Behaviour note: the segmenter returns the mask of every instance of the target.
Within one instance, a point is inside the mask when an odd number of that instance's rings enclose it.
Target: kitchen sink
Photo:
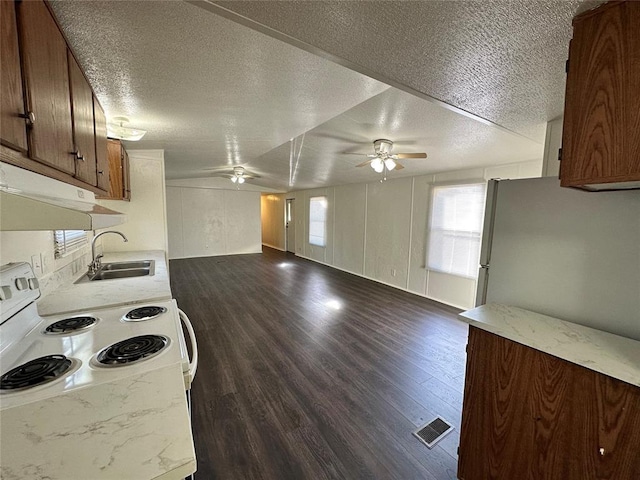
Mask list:
[[[96,273],[92,274],[88,273],[80,278],[75,283],[82,283],[101,280],[110,280],[126,278],[130,278],[144,276],[153,276],[155,273],[155,260],[141,260],[143,261],[120,262],[104,263]]]
[[[103,280],[134,277],[143,276],[150,276],[150,269],[146,268],[136,268],[138,269],[116,270],[100,270],[94,275],[90,279],[90,281]]]
[[[100,271],[108,271],[128,269],[149,269],[154,262],[153,260],[146,260],[142,261],[118,262],[107,263],[103,264]]]

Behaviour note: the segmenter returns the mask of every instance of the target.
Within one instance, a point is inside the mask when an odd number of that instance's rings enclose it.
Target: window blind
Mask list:
[[[461,185],[439,186],[433,187],[427,258],[428,269],[460,276],[472,278],[477,278],[478,272],[486,187],[486,183]]]
[[[85,231],[81,230],[56,230],[54,233],[54,250],[55,258],[59,258],[78,249],[87,244],[87,235]]]

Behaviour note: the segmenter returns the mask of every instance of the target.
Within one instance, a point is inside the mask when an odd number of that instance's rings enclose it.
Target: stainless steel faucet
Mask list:
[[[128,240],[124,234],[118,231],[106,231],[95,235],[91,242],[91,255],[92,261],[90,265],[88,266],[90,274],[94,274],[100,269],[101,265],[101,258],[104,256],[100,253],[97,257],[95,254],[95,243],[97,239],[101,236],[105,234],[111,233],[120,235],[123,238],[124,242],[128,242]]]

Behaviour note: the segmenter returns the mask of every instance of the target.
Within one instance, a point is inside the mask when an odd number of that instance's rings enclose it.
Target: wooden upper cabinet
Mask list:
[[[0,1],[0,57],[2,61],[2,68],[0,69],[2,92],[0,96],[1,102],[0,133],[2,144],[22,152],[27,152],[27,139],[25,119],[20,117],[25,113],[21,68],[20,61],[15,3],[11,1]]]
[[[67,57],[67,44],[55,21],[44,2],[34,0],[17,3],[19,33],[22,52],[22,64],[26,90],[28,111],[33,114],[34,119],[29,136],[29,152],[31,158],[68,174],[75,175],[75,161],[73,153],[73,143],[69,77]]]
[[[101,190],[109,191],[110,185],[110,177],[107,140],[106,118],[103,109],[95,97],[93,97],[94,115],[95,144],[96,152],[96,163],[97,185]]]
[[[129,168],[129,160],[128,155],[120,140],[112,139],[108,139],[107,145],[109,168],[109,195],[100,198],[115,200],[130,200],[131,196]]]
[[[82,71],[69,50],[68,59],[72,115],[74,147],[76,164],[75,177],[92,185],[97,185],[96,174],[96,152],[93,95],[91,88]]]
[[[640,188],[640,2],[612,2],[574,18],[574,35],[570,46],[565,104],[562,155],[560,175],[562,186],[574,186],[594,190],[624,188]]]

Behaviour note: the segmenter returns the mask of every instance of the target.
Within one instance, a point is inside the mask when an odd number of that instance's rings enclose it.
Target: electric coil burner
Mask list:
[[[87,329],[97,323],[97,318],[90,316],[78,316],[64,319],[54,322],[45,329],[45,333],[50,334],[62,334],[75,332]]]
[[[144,306],[132,310],[127,313],[124,318],[124,321],[131,321],[131,322],[148,320],[156,317],[168,311],[165,307],[153,306]]]
[[[73,362],[72,360],[63,355],[49,355],[40,357],[14,368],[0,377],[0,390],[15,390],[28,388],[47,383],[61,377],[72,368]]]
[[[118,342],[106,348],[99,353],[96,358],[97,362],[103,366],[115,366],[128,365],[157,355],[169,342],[168,338],[158,335],[141,335]]]

